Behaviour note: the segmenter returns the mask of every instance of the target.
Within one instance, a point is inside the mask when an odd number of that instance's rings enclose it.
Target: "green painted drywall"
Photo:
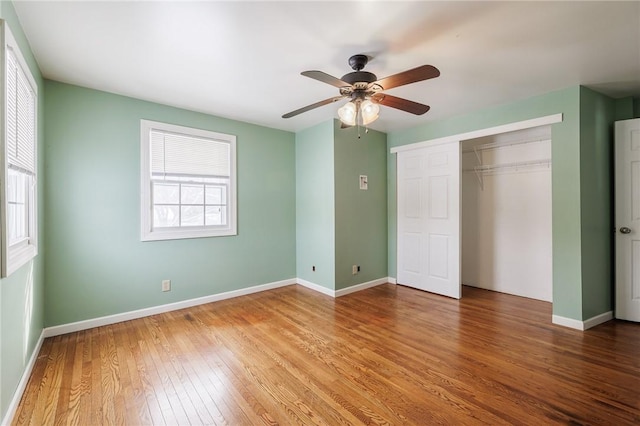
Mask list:
[[[295,277],[295,137],[292,133],[239,122],[52,81],[46,81],[45,105],[48,167],[45,175],[46,187],[47,264],[46,326],[53,326],[245,288]],[[238,236],[145,242],[140,242],[140,118],[237,135],[238,209]],[[172,291],[161,293],[162,279],[172,280]]]
[[[614,100],[614,104],[615,120],[622,120],[634,118],[634,98],[630,96],[629,97],[621,98]]]
[[[356,129],[341,129],[338,120],[331,120],[296,133],[296,199],[297,277],[334,291],[387,276],[386,223],[386,134],[377,131],[362,132],[362,139],[357,138]],[[359,177],[362,173],[369,177],[370,186],[368,191],[359,191]],[[361,266],[361,272],[355,276],[350,272],[353,264]]]
[[[387,276],[387,223],[386,200],[387,196],[386,177],[386,134],[372,130],[366,133],[361,129],[361,138],[357,139],[357,128],[340,129],[340,122],[334,119],[335,208],[335,286],[336,290],[382,278]],[[368,190],[359,190],[359,175],[366,175],[368,179]],[[361,271],[356,275],[352,275],[352,265],[361,265]]]
[[[297,277],[331,290],[335,289],[335,240],[334,236],[335,222],[334,175],[334,146],[333,125],[330,120],[297,133],[295,137],[296,178],[296,257]],[[316,270],[312,271],[314,265]]]
[[[612,310],[613,274],[613,221],[612,217],[613,195],[612,187],[613,183],[613,125],[616,114],[616,103],[613,99],[581,86],[580,92],[580,172],[582,244],[581,252],[582,258],[582,319],[585,320]]]
[[[0,18],[6,21],[20,47],[39,88],[38,99],[38,159],[39,163],[38,198],[39,253],[36,258],[7,278],[0,280],[0,421],[6,417],[8,408],[27,365],[41,335],[44,324],[44,256],[46,235],[44,221],[44,183],[45,157],[43,152],[44,140],[44,87],[41,75],[11,2],[1,1],[0,6]]]
[[[428,123],[406,130],[388,133],[388,148],[530,119],[559,113],[563,113],[563,122],[552,125],[552,162],[553,278],[553,314],[582,321],[582,272],[581,243],[582,233],[580,202],[580,87],[572,87],[547,94],[465,115]],[[396,156],[388,153],[388,195],[389,275],[393,277],[396,273]]]

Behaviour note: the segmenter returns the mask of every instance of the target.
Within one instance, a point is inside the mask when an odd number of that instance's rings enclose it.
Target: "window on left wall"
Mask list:
[[[2,111],[3,130],[0,134],[1,155],[0,164],[4,178],[0,187],[0,221],[1,239],[0,247],[2,256],[1,269],[2,277],[7,277],[37,255],[38,248],[37,214],[37,85],[15,40],[5,21],[0,21],[2,43],[3,107]]]

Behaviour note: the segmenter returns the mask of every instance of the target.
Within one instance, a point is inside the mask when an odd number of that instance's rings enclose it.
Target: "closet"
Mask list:
[[[462,172],[461,199],[461,278],[462,284],[552,302],[552,220],[551,197],[551,130],[549,125],[463,141],[461,145],[461,168]]]
[[[397,283],[460,299],[462,284],[545,301],[552,301],[552,251],[551,124],[563,120],[560,114],[506,126],[417,143],[392,149],[391,153],[397,153],[397,226],[398,243]]]

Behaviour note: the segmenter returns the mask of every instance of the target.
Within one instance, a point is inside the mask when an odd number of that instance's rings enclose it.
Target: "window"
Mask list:
[[[1,133],[3,183],[0,187],[2,218],[1,228],[2,277],[8,276],[37,255],[37,157],[37,85],[5,21],[0,21],[1,33],[3,38],[2,63],[4,70],[4,132]]]
[[[141,195],[141,237],[142,241],[236,235],[236,215],[235,136],[145,120],[141,120]]]

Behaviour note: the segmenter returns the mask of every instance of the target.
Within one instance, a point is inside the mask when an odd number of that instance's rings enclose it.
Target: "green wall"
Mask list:
[[[622,120],[632,118],[634,117],[634,98],[630,97],[624,97],[626,98],[615,99],[614,104],[615,120]]]
[[[45,177],[46,228],[50,231],[46,243],[47,258],[46,271],[47,279],[45,315],[47,327],[201,297],[295,277],[295,134],[46,80],[45,112],[46,155],[49,159]],[[140,118],[237,135],[238,205],[238,236],[145,242],[140,242]],[[162,279],[172,280],[172,291],[161,293]]]
[[[44,220],[44,188],[45,158],[43,154],[44,136],[44,87],[42,77],[11,3],[2,1],[0,5],[0,17],[7,22],[29,66],[38,86],[38,145],[39,177],[38,181],[39,253],[34,260],[28,263],[9,277],[0,281],[0,421],[6,416],[7,410],[43,329],[44,323],[43,307],[44,299],[44,256],[46,236]]]
[[[612,208],[614,200],[613,195],[613,125],[616,113],[615,100],[586,88],[580,87],[580,138],[581,142],[580,159],[582,246],[582,312],[583,319],[587,319],[612,309],[613,305],[613,236],[612,231],[613,227]]]
[[[333,126],[331,120],[297,133],[295,137],[296,178],[296,255],[297,277],[332,290],[335,288],[335,240],[334,236],[335,222],[334,178],[334,151]],[[315,272],[311,269],[315,265]]]
[[[339,120],[331,120],[302,131],[296,134],[296,199],[297,277],[331,290],[338,290],[382,278],[387,277],[387,260],[386,236],[387,216],[385,202],[387,195],[386,180],[386,134],[371,130],[366,134],[363,128],[359,140],[356,128],[341,129]],[[359,175],[368,175],[369,189],[365,191],[359,189]],[[361,265],[361,272],[352,276],[352,265]],[[312,271],[314,265],[317,271]]]
[[[387,195],[386,178],[386,134],[372,130],[367,133],[361,128],[359,140],[356,128],[340,129],[340,122],[334,119],[335,208],[336,222],[335,231],[336,289],[341,289],[387,276],[387,223],[386,200]],[[368,187],[367,191],[359,189],[359,175],[368,175]],[[352,265],[361,265],[361,271],[356,275],[352,275]]]
[[[552,162],[553,278],[553,311],[556,316],[583,320],[582,293],[582,244],[580,162],[581,149],[580,132],[580,87],[572,87],[525,100],[495,107],[469,114],[427,124],[406,130],[393,132],[388,135],[388,148],[501,125],[559,113],[563,113],[563,122],[552,125]],[[396,276],[396,156],[389,153],[388,160],[389,255],[389,276]],[[609,263],[608,259],[596,261],[595,267]]]

